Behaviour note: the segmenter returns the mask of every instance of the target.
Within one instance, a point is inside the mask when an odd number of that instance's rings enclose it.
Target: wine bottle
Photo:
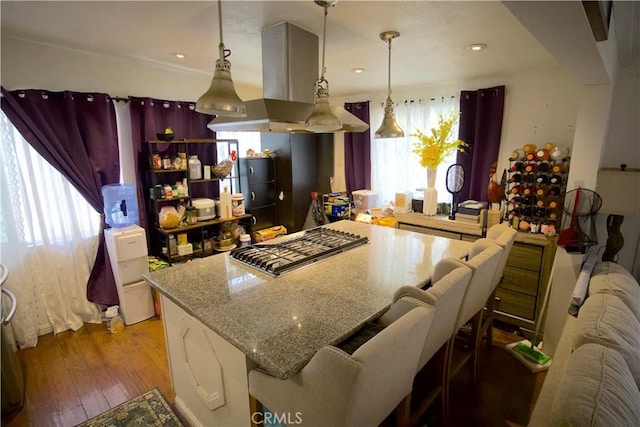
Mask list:
[[[517,149],[513,151],[509,158],[510,161],[514,161],[523,160],[524,158],[524,151],[521,149]]]
[[[534,212],[534,216],[539,217],[546,217],[547,215],[546,209],[543,207],[536,207]]]
[[[522,162],[517,162],[512,165],[511,166],[509,169],[510,172],[521,172],[524,170],[524,166]]]
[[[549,159],[549,150],[545,148],[540,148],[535,152],[535,156],[536,160],[541,161],[545,161]]]
[[[555,175],[551,176],[550,180],[549,180],[551,184],[557,185],[561,185],[562,183],[562,177],[559,175]]]
[[[558,187],[551,187],[548,192],[549,195],[552,196],[556,196],[560,195],[560,188]]]
[[[541,184],[547,184],[548,182],[548,176],[543,174],[540,174],[536,176],[536,183]]]

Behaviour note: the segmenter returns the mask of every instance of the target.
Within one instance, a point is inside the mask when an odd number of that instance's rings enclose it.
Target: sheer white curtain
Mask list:
[[[372,134],[379,126],[384,115],[384,106],[383,101],[372,102],[370,115],[372,132],[371,145],[372,179],[372,189],[378,192],[378,200],[380,204],[394,200],[396,192],[410,191],[414,192],[418,189],[424,189],[427,184],[427,170],[420,165],[418,156],[412,152],[414,143],[417,139],[408,135],[419,129],[426,134],[431,134],[430,128],[437,127],[439,114],[447,115],[451,111],[459,112],[459,97],[447,95],[434,98],[422,98],[411,100],[401,100],[395,108],[395,114],[398,123],[404,131],[405,138],[376,139]],[[438,167],[438,173],[436,181],[439,202],[451,202],[451,196],[446,190],[445,174],[449,165],[455,163],[456,154],[454,153]],[[457,123],[453,135],[457,136]]]
[[[0,260],[9,270],[9,278],[6,285],[17,297],[18,308],[12,324],[18,344],[22,348],[36,346],[38,334],[52,331],[58,333],[68,329],[77,330],[86,322],[101,323],[101,313],[98,306],[88,301],[86,295],[86,286],[97,251],[100,217],[66,179],[30,147],[0,110],[1,140],[0,161],[3,166],[0,175]]]

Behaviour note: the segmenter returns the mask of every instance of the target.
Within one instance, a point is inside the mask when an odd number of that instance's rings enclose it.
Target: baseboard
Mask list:
[[[53,333],[53,326],[49,325],[39,325],[38,330],[38,336],[41,336]]]
[[[175,407],[183,418],[188,422],[190,426],[195,427],[204,427],[199,421],[192,413],[178,395],[175,396],[174,405]]]

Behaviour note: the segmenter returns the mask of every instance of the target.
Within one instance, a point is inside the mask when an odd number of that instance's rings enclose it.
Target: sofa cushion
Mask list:
[[[615,295],[603,293],[590,296],[583,305],[578,315],[572,348],[576,349],[587,343],[596,343],[617,350],[622,356],[628,365],[638,387],[640,387],[640,323],[626,305]]]
[[[548,425],[557,426],[634,426],[640,425],[640,392],[633,380],[629,368],[620,353],[613,349],[597,344],[585,344],[573,352],[568,361],[560,383],[556,392],[551,412],[551,421]]]
[[[589,294],[608,293],[618,296],[634,314],[639,321],[640,319],[640,286],[631,274],[618,264],[609,262],[596,264],[589,283]]]

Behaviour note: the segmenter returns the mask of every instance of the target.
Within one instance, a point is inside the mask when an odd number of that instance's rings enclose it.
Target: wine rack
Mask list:
[[[532,144],[527,144],[521,149],[514,150],[509,159],[508,177],[505,190],[507,205],[504,220],[508,220],[517,229],[520,222],[525,221],[532,226],[531,231],[543,232],[547,225],[554,225],[555,231],[559,229],[570,162],[569,150],[558,147],[551,143],[547,143],[543,148],[537,148]],[[522,230],[529,230],[529,227],[518,227]]]

